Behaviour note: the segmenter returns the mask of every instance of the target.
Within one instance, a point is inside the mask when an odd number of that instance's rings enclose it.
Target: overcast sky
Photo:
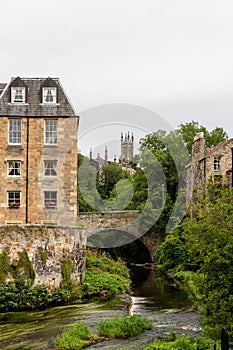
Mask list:
[[[86,113],[91,107],[112,103],[122,103],[140,106],[156,111],[174,127],[183,122],[195,120],[211,129],[221,125],[233,137],[232,123],[233,101],[233,0],[227,0],[118,0],[69,0],[63,1],[47,0],[33,1],[25,0],[17,1],[2,2],[0,10],[1,22],[0,40],[1,54],[1,82],[8,82],[12,76],[37,77],[58,76],[81,117],[80,133],[84,135],[88,128],[95,127],[98,119],[99,124],[107,122],[101,112],[92,124],[93,113]],[[135,115],[138,125],[146,127],[148,131],[157,130],[157,121],[152,116],[148,117],[146,126],[140,113]],[[114,113],[108,117],[111,122],[124,122]],[[81,148],[86,153],[87,143],[84,139]],[[115,129],[116,137],[119,138],[119,130]],[[125,115],[122,120],[130,124]],[[93,146],[95,138],[88,145]],[[103,143],[106,135],[102,134]]]

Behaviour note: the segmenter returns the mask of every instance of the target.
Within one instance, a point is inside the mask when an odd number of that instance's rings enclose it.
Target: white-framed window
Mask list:
[[[57,191],[44,191],[44,207],[48,209],[49,208],[53,209],[57,208]]]
[[[10,191],[8,192],[7,193],[7,200],[8,208],[11,209],[19,209],[21,204],[21,192],[17,191]]]
[[[45,144],[48,145],[56,145],[57,143],[57,133],[58,135],[57,128],[57,120],[50,119],[46,119],[48,120],[45,120]]]
[[[11,87],[11,103],[25,103],[26,101],[26,96],[25,89],[26,91],[25,87]]]
[[[42,90],[42,103],[49,104],[57,103],[57,88],[55,87],[43,87]]]
[[[7,174],[8,176],[19,177],[21,174],[21,161],[8,161],[7,164]]]
[[[44,163],[44,176],[52,177],[57,176],[57,160],[45,160]]]
[[[8,143],[11,144],[21,144],[22,142],[22,123],[21,119],[9,119],[8,122]]]
[[[221,157],[219,156],[215,156],[214,159],[214,170],[216,171],[220,171],[221,169]]]

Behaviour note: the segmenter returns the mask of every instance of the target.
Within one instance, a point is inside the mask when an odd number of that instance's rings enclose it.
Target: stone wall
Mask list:
[[[76,282],[79,282],[84,274],[85,270],[86,244],[84,229],[79,227],[51,226],[37,225],[7,226],[0,226],[0,254],[3,250],[8,254],[11,263],[15,260],[19,260],[18,252],[26,251],[34,269],[36,275],[34,285],[45,284],[51,289],[58,286],[62,280],[61,267],[61,263],[62,259],[67,259],[72,262],[73,270],[70,278]]]
[[[78,213],[78,222],[84,226],[87,237],[89,237],[94,233],[109,229],[114,229],[128,232],[136,237],[140,237],[139,222],[139,211],[124,211],[102,212],[94,212]]]
[[[186,168],[186,194],[187,202],[190,203],[192,199],[193,190],[199,188],[203,188],[209,184],[207,183],[212,183],[220,187],[228,187],[232,186],[232,161],[233,143],[233,139],[220,143],[214,147],[210,148],[206,148],[206,144],[205,139],[203,133],[198,133],[195,138],[192,147],[192,155],[191,162]],[[219,166],[217,168],[216,164],[216,160],[218,160]]]

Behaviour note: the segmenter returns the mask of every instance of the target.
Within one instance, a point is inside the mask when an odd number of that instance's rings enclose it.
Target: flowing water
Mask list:
[[[185,290],[172,281],[166,281],[154,277],[154,271],[138,268],[135,273],[137,282],[135,287],[133,296],[122,295],[108,302],[92,302],[52,308],[44,311],[36,312],[5,313],[0,315],[0,349],[3,350],[29,349],[34,350],[43,350],[54,349],[52,344],[53,340],[64,328],[72,325],[78,321],[82,321],[89,325],[92,332],[96,332],[97,324],[103,319],[109,318],[115,315],[123,316],[129,314],[138,314],[146,316],[153,324],[153,330],[144,332],[142,335],[125,340],[113,340],[107,341],[88,347],[89,350],[99,349],[112,350],[142,350],[149,343],[159,337],[165,337],[170,331],[174,331],[180,334],[191,334],[200,335],[202,330],[200,323],[200,318],[198,313],[192,310],[193,301]]]

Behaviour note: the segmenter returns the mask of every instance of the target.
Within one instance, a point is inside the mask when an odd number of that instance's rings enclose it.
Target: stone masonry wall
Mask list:
[[[89,237],[96,232],[103,231],[107,229],[113,229],[125,231],[130,233],[136,237],[140,237],[139,226],[139,222],[138,218],[139,216],[139,212],[135,210],[136,211],[125,211],[103,212],[88,212],[84,213],[80,212],[78,215],[78,220],[85,228],[85,232],[87,237]]]
[[[72,225],[75,221],[77,213],[77,134],[78,122],[76,117],[72,118],[58,118],[58,146],[48,146],[44,145],[44,118],[29,118],[29,142],[28,165],[28,223],[35,224],[45,224]],[[22,145],[15,146],[9,145],[7,137],[8,117],[1,117],[1,126],[2,130],[0,142],[0,224],[26,224],[26,160],[27,118],[22,118]],[[57,191],[58,199],[57,208],[49,210],[44,207],[44,202],[43,195],[44,191],[53,191]],[[7,202],[7,191],[20,191],[21,195],[21,204],[20,208],[14,209],[9,209]],[[21,161],[21,177],[7,177],[7,162],[12,160]],[[57,160],[57,177],[44,177],[44,160]]]
[[[37,225],[7,226],[5,225],[0,227],[0,252],[5,251],[8,255],[11,262],[19,259],[18,252],[26,251],[30,260],[32,263],[36,275],[34,285],[46,284],[50,290],[51,289],[59,286],[62,280],[61,269],[61,260],[65,258],[71,260],[73,267],[73,271],[70,278],[76,282],[79,282],[84,274],[85,270],[86,240],[83,228],[78,227],[52,226]]]

